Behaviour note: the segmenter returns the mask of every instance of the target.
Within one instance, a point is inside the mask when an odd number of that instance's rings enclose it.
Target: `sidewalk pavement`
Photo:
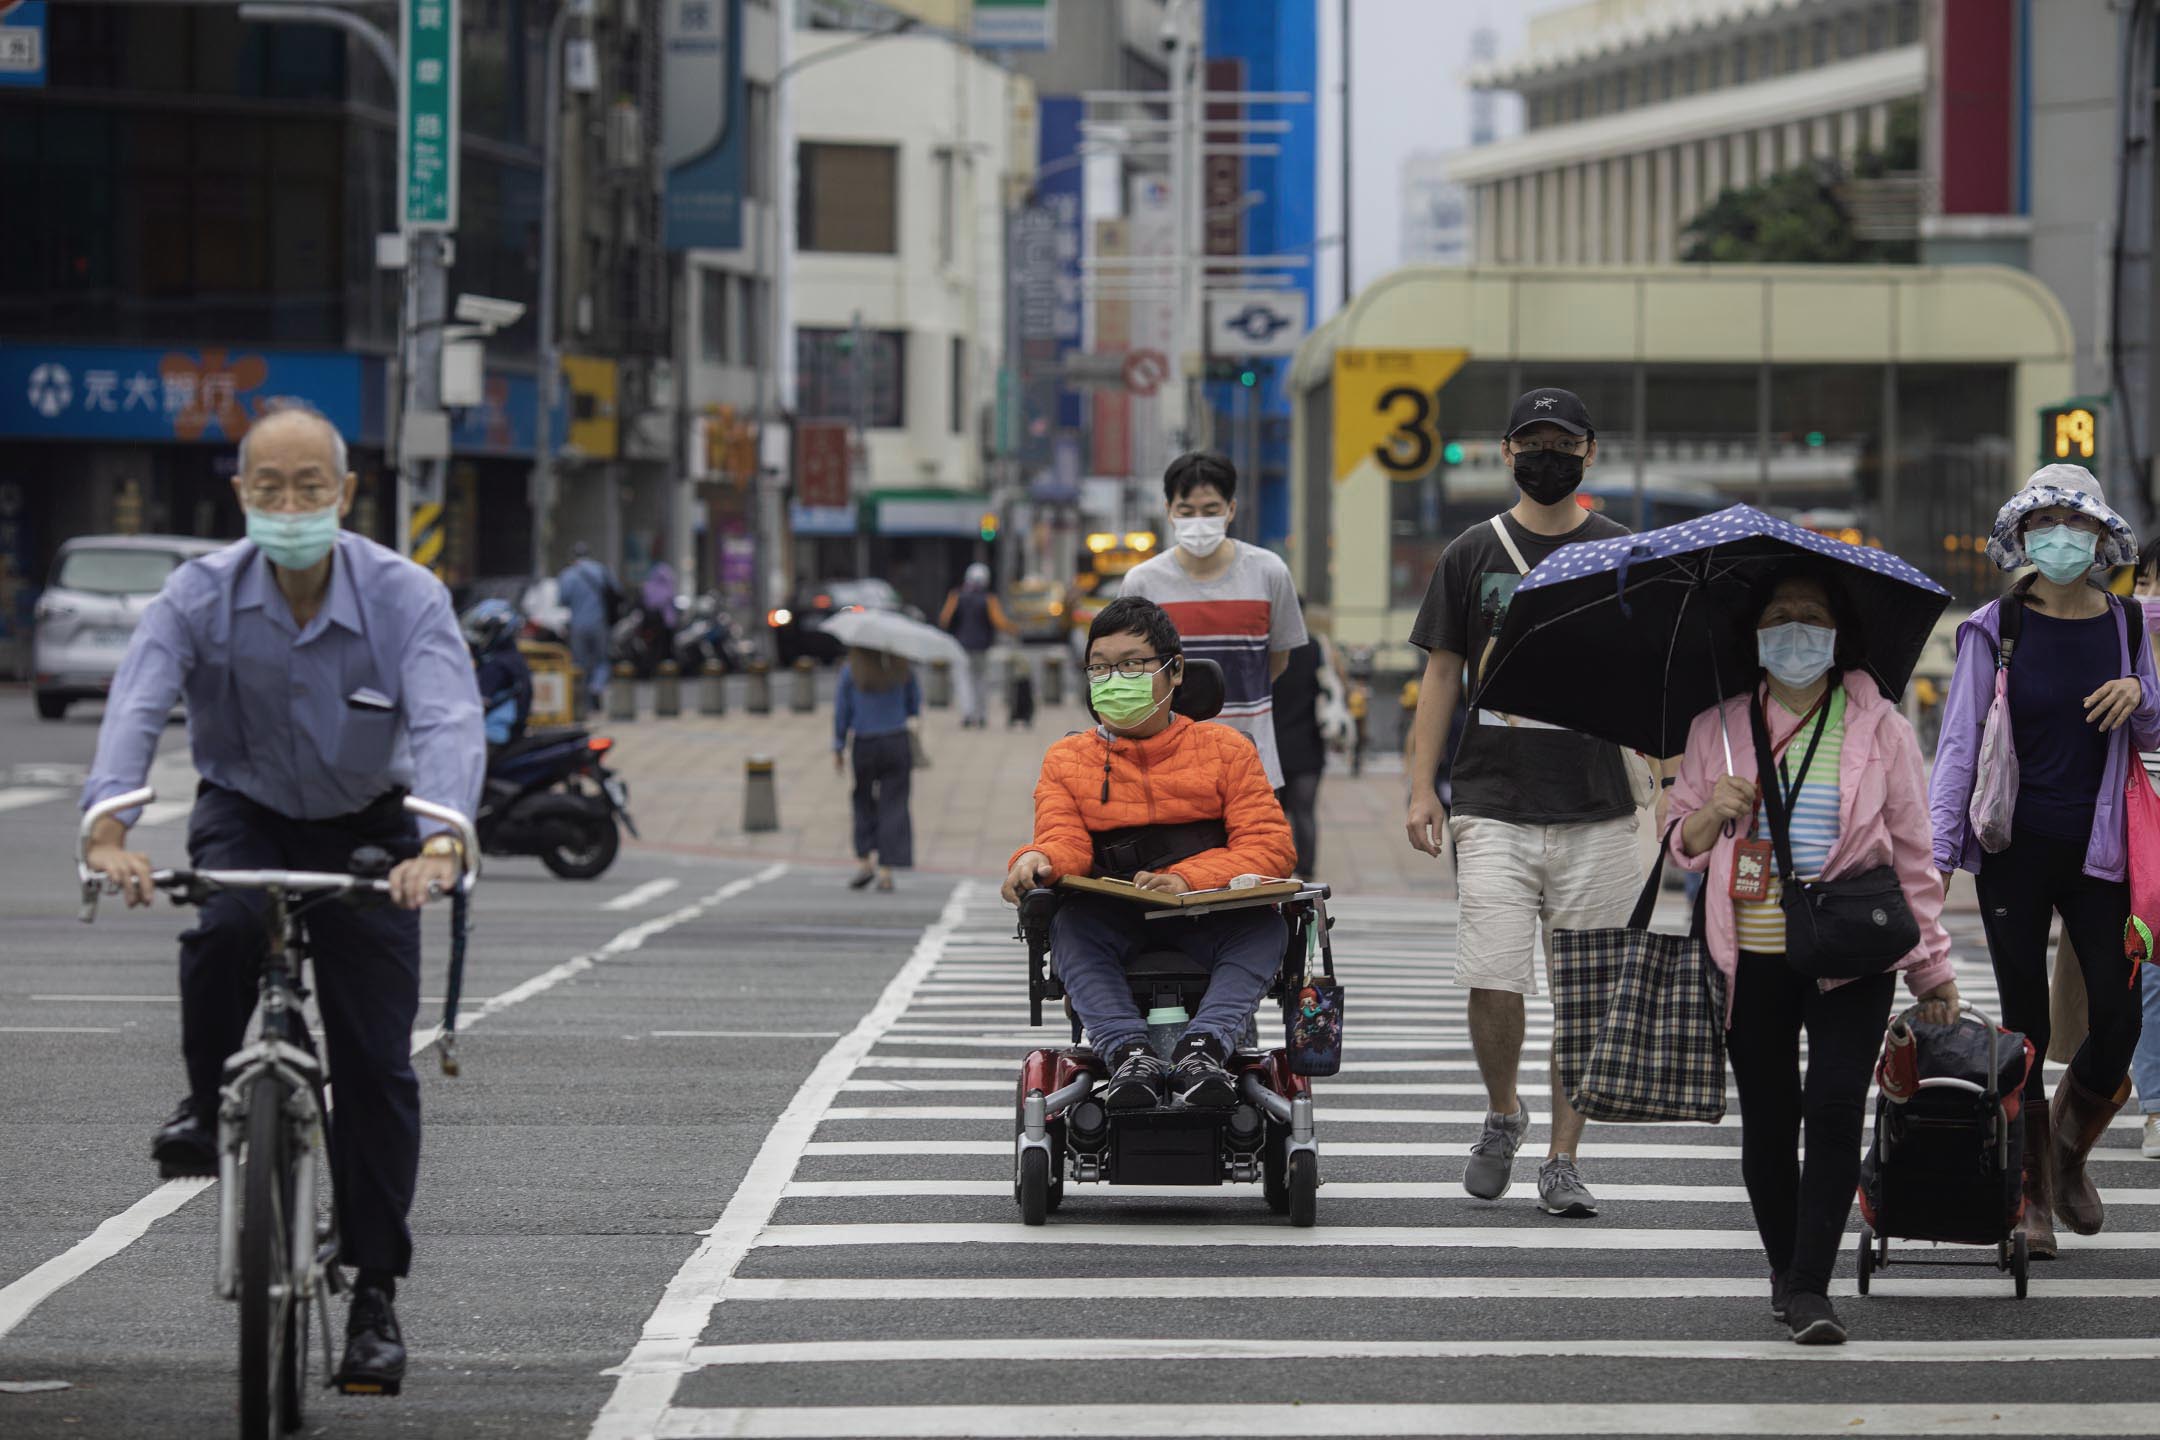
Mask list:
[[[730,713],[716,718],[696,714],[697,687],[685,683],[683,717],[654,718],[647,689],[637,722],[592,722],[596,732],[615,738],[609,761],[630,787],[630,808],[644,846],[700,854],[761,857],[840,866],[852,864],[849,772],[833,769],[830,701],[808,715],[785,711],[786,684],[775,685],[779,711],[762,717],[743,712],[740,684],[729,685]],[[1063,706],[1040,705],[1033,728],[1007,729],[996,706],[988,730],[963,730],[957,708],[925,710],[922,735],[932,765],[915,775],[912,802],[918,870],[1001,879],[1010,856],[1032,834],[1032,793],[1044,751],[1059,737],[1091,723],[1069,689]],[[1342,894],[1453,897],[1452,866],[1412,851],[1403,837],[1401,775],[1371,773],[1355,778],[1337,761],[1320,790],[1320,876]],[[781,829],[756,835],[742,830],[746,762],[753,755],[773,759]]]

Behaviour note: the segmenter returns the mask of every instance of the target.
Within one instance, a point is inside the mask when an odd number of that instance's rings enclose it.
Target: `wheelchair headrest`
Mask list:
[[[1196,721],[1209,721],[1221,712],[1225,699],[1225,680],[1220,666],[1216,661],[1187,656],[1184,660],[1183,680],[1172,698],[1171,709],[1175,713]]]

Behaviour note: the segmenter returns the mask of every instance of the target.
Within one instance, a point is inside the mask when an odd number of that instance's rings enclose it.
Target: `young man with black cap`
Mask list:
[[[1622,751],[1613,745],[1525,719],[1479,709],[1469,711],[1453,771],[1452,815],[1443,812],[1434,783],[1455,709],[1467,681],[1473,693],[1521,576],[1563,545],[1626,534],[1623,526],[1582,508],[1573,496],[1597,453],[1596,434],[1580,398],[1564,389],[1539,387],[1515,401],[1502,450],[1521,496],[1510,510],[1470,529],[1448,546],[1435,572],[1409,639],[1428,654],[1409,753],[1408,839],[1416,849],[1438,858],[1453,839],[1460,904],[1456,984],[1470,990],[1468,1026],[1491,1106],[1463,1177],[1468,1193],[1498,1200],[1510,1186],[1514,1158],[1531,1120],[1516,1087],[1525,1030],[1524,996],[1538,993],[1536,961],[1541,929],[1594,929],[1625,924],[1640,883],[1635,804]],[[1540,1205],[1551,1214],[1586,1218],[1597,1204],[1574,1164],[1584,1123],[1554,1080],[1552,1143],[1538,1182]]]

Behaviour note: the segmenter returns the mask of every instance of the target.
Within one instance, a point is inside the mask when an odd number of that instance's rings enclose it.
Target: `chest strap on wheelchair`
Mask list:
[[[1133,827],[1096,833],[1092,836],[1095,870],[1098,877],[1129,880],[1139,871],[1158,871],[1211,849],[1224,848],[1228,842],[1227,828],[1220,819]]]

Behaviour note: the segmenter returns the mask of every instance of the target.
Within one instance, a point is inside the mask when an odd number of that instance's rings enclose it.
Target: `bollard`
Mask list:
[[[701,676],[698,710],[701,715],[720,716],[727,714],[726,672],[716,669],[709,669]]]
[[[748,688],[745,708],[748,713],[756,715],[769,715],[772,711],[772,684],[769,666],[763,660],[752,663],[749,668]]]
[[[950,708],[952,701],[952,667],[949,661],[935,661],[930,668],[926,699],[930,707],[939,709]]]
[[[614,666],[613,679],[607,693],[607,717],[612,722],[635,721],[637,714],[637,683],[630,667],[624,663]]]
[[[1044,654],[1042,668],[1042,699],[1045,706],[1063,706],[1065,697],[1065,667],[1062,654],[1054,650]]]
[[[774,761],[770,756],[752,755],[746,760],[743,826],[746,833],[777,831],[779,825]]]
[[[795,713],[803,714],[812,713],[816,706],[816,663],[807,656],[797,660],[793,668],[790,701],[790,709]]]
[[[655,692],[655,716],[666,718],[678,717],[682,714],[681,683],[678,667],[672,662],[664,662],[657,668]]]

